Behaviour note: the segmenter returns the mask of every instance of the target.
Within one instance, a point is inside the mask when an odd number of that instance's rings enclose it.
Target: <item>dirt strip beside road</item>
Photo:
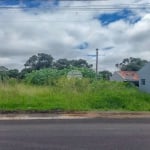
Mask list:
[[[8,112],[10,113],[1,113],[0,116],[0,120],[20,120],[37,119],[75,119],[98,118],[150,118],[150,112],[58,112],[52,112],[54,113],[46,112],[35,113],[25,112],[21,113],[17,112],[13,113]]]

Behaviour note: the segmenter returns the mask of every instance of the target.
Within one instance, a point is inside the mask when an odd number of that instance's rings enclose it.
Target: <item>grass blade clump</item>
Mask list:
[[[5,84],[0,83],[0,110],[36,110],[40,111],[55,110],[81,110],[79,111],[88,110],[104,110],[139,111],[150,111],[150,94],[145,93],[141,92],[136,88],[126,83],[120,83],[105,81],[97,81],[85,78],[80,80],[81,79],[72,79],[68,80],[62,76],[54,80],[53,79],[54,84],[48,83],[41,85],[35,85],[35,83],[17,83],[9,82]]]

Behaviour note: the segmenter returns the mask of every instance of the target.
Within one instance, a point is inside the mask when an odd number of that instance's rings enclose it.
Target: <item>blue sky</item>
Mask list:
[[[89,43],[87,42],[83,42],[76,47],[78,49],[79,49],[83,50],[88,48],[89,47]]]
[[[106,53],[104,57],[100,57],[100,66],[99,70],[103,70],[106,69],[111,71],[115,71],[115,64],[120,62],[126,57],[138,57],[149,60],[150,50],[149,51],[150,43],[149,41],[150,37],[150,11],[143,9],[131,9],[130,7],[126,7],[127,3],[130,6],[137,4],[140,6],[143,4],[148,3],[146,6],[150,5],[149,0],[125,0],[116,1],[112,0],[106,1],[73,1],[75,2],[67,1],[62,2],[57,0],[52,1],[44,0],[22,0],[22,6],[30,9],[0,9],[0,66],[5,66],[9,68],[22,68],[25,61],[31,56],[40,52],[51,54],[56,59],[62,58],[73,59],[78,59],[80,58],[85,59],[90,63],[95,64],[95,49],[98,47],[100,54]],[[0,0],[0,6],[19,6],[19,0]],[[126,6],[121,9],[102,9],[100,6],[111,7],[120,6],[118,5]],[[100,7],[101,9],[97,10],[93,9],[79,10],[78,7],[84,8],[85,7]],[[55,7],[60,8],[64,7],[61,11]],[[46,7],[54,9],[50,11],[52,9],[45,9]],[[74,6],[78,9],[73,10]],[[33,8],[39,8],[37,9],[31,9]]]
[[[24,5],[25,4],[28,6],[32,6],[32,5],[36,7],[36,6],[40,5],[42,1],[40,0],[23,0],[21,1]],[[20,4],[20,0],[2,0],[1,3],[0,1],[1,5],[19,5]]]
[[[1,2],[0,0],[0,5],[18,5],[19,3],[19,1],[17,0],[2,0]]]
[[[138,22],[138,20],[139,22],[141,18],[131,10],[129,9],[124,9],[111,13],[107,13],[101,14],[96,17],[96,19],[99,19],[102,25],[108,25],[113,22],[120,20],[123,20],[129,23],[133,24]]]
[[[30,8],[36,8],[40,6],[44,3],[47,4],[45,3],[49,3],[50,5],[50,3],[55,6],[57,6],[59,4],[59,0],[50,0],[52,1],[46,0],[21,0],[21,2],[20,4],[20,0],[4,0],[0,2],[0,5],[7,6],[16,6],[14,5],[20,6],[18,5],[23,4],[25,7]]]
[[[110,13],[109,12],[101,14],[97,14],[95,18],[94,16],[94,19],[98,19],[103,26],[108,25],[113,22],[120,20],[123,20],[129,23],[133,24],[138,22],[141,18],[140,16],[139,16],[131,10],[126,8],[124,8],[124,9]],[[51,4],[52,7],[59,6],[59,0],[50,0],[52,1],[46,0],[23,0],[21,1],[23,5],[27,8],[38,8],[40,7],[42,9],[40,6],[47,7],[45,6]],[[4,0],[0,2],[0,5],[5,6],[20,6],[20,0]],[[43,5],[44,3],[44,6]]]

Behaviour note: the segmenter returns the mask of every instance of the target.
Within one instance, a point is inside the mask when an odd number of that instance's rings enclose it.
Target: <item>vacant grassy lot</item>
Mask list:
[[[22,83],[4,84],[0,83],[0,110],[43,110],[41,111],[48,110],[105,110],[115,110],[124,111],[128,110],[133,111],[150,111],[150,94],[142,93],[136,88],[127,84],[121,83],[110,82],[102,81],[91,81],[87,79],[79,80],[71,80],[61,79],[52,86],[39,86],[27,85]]]

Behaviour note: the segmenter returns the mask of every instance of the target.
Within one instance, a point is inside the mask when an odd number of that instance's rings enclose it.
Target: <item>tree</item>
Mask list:
[[[148,64],[148,61],[147,60],[143,60],[139,58],[135,58],[132,57],[128,58],[123,59],[123,61],[122,62],[115,65],[117,68],[118,68],[122,71],[137,71],[141,69],[147,62]]]
[[[25,64],[24,63],[25,68],[30,68],[34,70],[35,69],[36,69],[38,61],[38,56],[34,55],[32,56],[27,60]]]
[[[39,53],[38,56],[37,69],[38,70],[44,68],[51,68],[53,64],[53,57],[51,55],[42,53]]]
[[[95,74],[96,75],[94,70],[90,68],[86,68],[84,67],[85,68],[80,68],[77,70],[81,71],[82,74],[84,78],[92,78],[90,79],[95,78]]]
[[[67,71],[68,73],[67,69],[65,69],[61,70],[48,68],[49,69],[42,69],[33,71],[30,73],[26,74],[25,79],[24,81],[28,83],[29,83],[37,85],[52,85],[56,84],[58,79],[63,76],[65,75],[66,77]]]
[[[83,68],[81,67],[85,68],[83,67],[87,68],[91,68],[92,66],[92,64],[88,64],[86,60],[82,59],[78,59],[80,60],[71,60],[70,62],[71,66],[77,67],[81,68],[79,67]]]
[[[24,68],[24,70],[23,68],[19,74],[19,79],[24,79],[26,75],[27,74],[32,72],[32,69],[30,68]]]
[[[100,79],[106,80],[110,80],[110,78],[112,75],[113,74],[109,71],[106,70],[99,72],[99,75]]]
[[[61,69],[69,68],[70,64],[70,61],[66,59],[58,59],[54,64],[54,66],[55,68],[60,70]]]
[[[18,78],[19,76],[19,70],[15,69],[10,70],[8,72],[8,76],[11,78]]]
[[[72,68],[72,67],[81,68],[92,68],[92,65],[87,63],[87,61],[83,59],[75,60],[60,59],[58,59],[54,64],[54,68],[59,69]]]
[[[51,55],[43,53],[38,53],[38,55],[34,55],[29,58],[24,65],[26,68],[31,68],[33,70],[37,70],[45,68],[51,68],[53,63],[53,57]]]

